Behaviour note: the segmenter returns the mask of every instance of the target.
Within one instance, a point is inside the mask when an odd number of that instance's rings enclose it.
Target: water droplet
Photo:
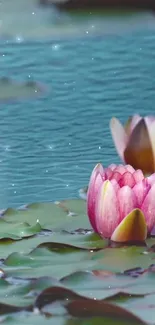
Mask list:
[[[8,145],[5,146],[5,151],[10,151],[10,146]]]
[[[48,145],[48,149],[53,150],[54,146],[52,145]]]
[[[53,50],[57,50],[61,47],[60,46],[59,44],[56,44],[52,45],[52,47]]]
[[[20,36],[16,36],[16,39],[15,39],[17,43],[19,43],[23,42],[23,38]]]
[[[41,313],[40,312],[38,308],[36,307],[34,307],[33,312],[36,316],[37,315]]]

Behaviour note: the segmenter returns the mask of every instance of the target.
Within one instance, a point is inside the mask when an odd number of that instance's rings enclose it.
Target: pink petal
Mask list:
[[[119,207],[120,214],[120,218],[119,222],[121,222],[132,210],[136,208],[136,197],[132,189],[128,186],[123,186],[125,187],[120,188],[120,190],[118,190],[117,196]]]
[[[124,129],[124,128],[117,118],[112,118],[110,122],[110,127],[113,140],[118,153],[120,156],[123,161],[124,159],[124,152],[128,141],[128,137]]]
[[[127,171],[126,168],[126,166],[122,165],[117,165],[115,169],[114,168],[113,172],[118,172],[122,175]]]
[[[101,164],[97,164],[99,165],[96,165],[92,172],[88,188],[87,197],[87,211],[90,222],[95,232],[96,231],[97,231],[96,227],[95,214],[95,207],[96,197],[99,189],[103,181],[102,176],[103,174],[104,176],[104,170]]]
[[[130,172],[129,173],[128,171],[124,173],[119,181],[120,188],[121,187],[128,185],[130,188],[134,187],[135,183],[136,185],[135,180],[133,176]]]
[[[155,121],[150,120],[149,118],[145,118],[145,120],[147,127],[149,136],[152,149],[153,153],[154,163],[154,171],[155,169]]]
[[[140,115],[136,114],[132,117],[132,119],[130,125],[130,134],[131,134],[133,130],[142,118]]]
[[[152,185],[154,186],[152,186],[144,200],[143,205],[142,203],[141,209],[143,212],[145,216],[148,229],[149,234],[153,228],[155,224],[155,184]]]
[[[135,170],[131,165],[127,164],[128,165],[125,165],[126,170],[131,173],[133,174],[135,171]]]
[[[117,193],[120,188],[119,184],[118,183],[115,179],[113,179],[110,181],[113,186],[114,189],[116,194],[117,194]]]
[[[106,169],[111,169],[112,171],[118,166],[115,164],[110,164],[108,168]]]
[[[106,179],[111,179],[112,175],[113,175],[113,171],[109,168],[106,168],[105,171]]]
[[[151,187],[150,183],[149,185],[146,179],[142,181],[137,183],[133,188],[133,190],[135,194],[137,202],[137,208],[141,208],[142,205],[145,198],[149,191]]]
[[[105,169],[106,179],[110,179],[113,173],[113,170],[118,166],[116,164],[112,164],[110,165],[106,168]]]
[[[106,238],[110,238],[114,230],[117,226],[119,222],[120,216],[119,217],[118,201],[116,195],[115,190],[111,182],[109,181],[105,181],[101,187],[99,192],[98,195],[96,205],[96,223],[97,229],[101,236]]]
[[[152,175],[146,178],[149,184],[152,185],[155,183],[155,173],[152,174]]]
[[[154,172],[154,159],[151,141],[150,142],[150,137],[148,132],[148,128],[144,119],[142,118],[136,126],[130,136],[126,147],[124,153],[124,157],[125,161],[131,165],[136,169],[140,169],[144,171],[145,174]]]
[[[115,179],[118,183],[122,176],[119,172],[115,171],[117,172],[113,172],[113,173],[109,179],[109,180],[114,179]]]
[[[133,173],[133,177],[134,177],[136,183],[139,182],[141,182],[144,178],[143,172],[139,169],[137,170]]]
[[[149,128],[154,121],[155,123],[155,116],[150,116],[152,115],[144,117],[144,119],[148,127]]]

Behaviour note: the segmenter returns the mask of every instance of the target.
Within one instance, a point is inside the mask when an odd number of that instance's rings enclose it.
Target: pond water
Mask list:
[[[131,17],[128,22],[120,23],[119,19],[113,22],[105,19],[103,24],[100,19],[92,17],[86,20],[62,15],[62,22],[59,15],[52,12],[50,19],[50,29],[46,19],[49,14],[49,9],[38,9],[35,20],[29,18],[33,8],[25,7],[23,17],[21,13],[25,2],[21,0],[21,8],[18,3],[19,12],[11,10],[9,1],[2,2],[1,20],[0,75],[10,77],[17,81],[34,80],[44,85],[46,91],[41,97],[4,101],[0,101],[0,204],[1,208],[8,206],[17,206],[30,202],[56,200],[77,197],[79,188],[87,185],[92,168],[99,160],[105,165],[119,162],[112,140],[109,128],[109,121],[112,116],[118,116],[123,122],[133,113],[147,114],[154,113],[155,107],[155,62],[154,58],[155,42],[155,19],[150,13],[136,19]],[[43,25],[45,19],[47,24]]]

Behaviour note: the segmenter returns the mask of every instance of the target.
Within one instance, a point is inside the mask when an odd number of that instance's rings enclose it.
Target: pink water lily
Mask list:
[[[129,119],[124,127],[117,118],[112,118],[110,122],[110,127],[115,146],[122,160],[128,164],[132,165],[136,169],[141,169],[146,174],[152,174],[155,170],[155,117],[149,116],[143,118],[139,115],[135,115]]]
[[[95,167],[91,175],[87,195],[87,211],[90,222],[95,232],[99,233],[103,238],[112,238],[110,239],[117,242],[140,241],[146,240],[147,234],[150,234],[155,224],[155,174],[153,174],[149,177],[145,179],[141,170],[136,170],[130,165],[122,166],[124,165],[111,165],[107,168],[104,169],[102,165],[98,163]]]

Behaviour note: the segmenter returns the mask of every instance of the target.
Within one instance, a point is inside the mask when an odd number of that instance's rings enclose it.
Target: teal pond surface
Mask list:
[[[92,169],[97,162],[101,161],[106,166],[120,161],[113,144],[109,128],[109,122],[112,116],[119,117],[123,123],[131,114],[138,113],[144,115],[155,114],[155,88],[154,84],[155,74],[155,16],[150,13],[137,14],[129,13],[122,16],[112,16],[90,13],[74,14],[60,13],[52,8],[39,6],[37,0],[0,0],[0,181],[0,323],[6,325],[30,325],[48,323],[52,325],[131,325],[155,325],[155,291],[154,287],[155,269],[155,237],[148,238],[139,246],[116,245],[94,233],[91,227],[86,211],[86,201],[79,198],[79,190],[87,185]]]
[[[8,1],[2,3],[1,20],[2,18],[0,57],[0,77],[9,77],[17,82],[34,81],[40,83],[45,90],[41,96],[15,98],[8,100],[0,100],[0,207],[4,208],[9,206],[16,207],[23,204],[39,201],[53,201],[61,199],[78,197],[78,190],[87,184],[92,169],[97,162],[102,161],[103,165],[119,162],[112,140],[109,128],[109,121],[112,116],[120,118],[123,122],[131,115],[135,113],[146,114],[155,114],[155,62],[154,58],[155,44],[155,17],[150,14],[130,18],[128,22],[120,23],[119,18],[112,20],[90,17],[83,18],[73,17],[64,14],[52,13],[50,29],[42,25],[37,34],[37,29],[45,18],[45,12],[37,12],[38,22],[37,18],[28,20],[33,11],[23,11],[23,24],[20,9],[16,14],[15,8],[9,11]],[[23,5],[25,1],[14,1]],[[7,19],[11,23],[7,25]],[[26,24],[30,20],[30,25]]]

